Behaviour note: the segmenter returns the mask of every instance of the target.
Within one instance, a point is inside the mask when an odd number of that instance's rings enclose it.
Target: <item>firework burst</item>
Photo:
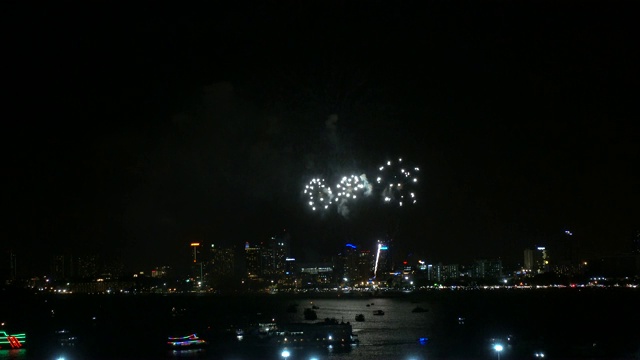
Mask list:
[[[314,178],[306,185],[303,192],[307,198],[307,203],[310,208],[315,211],[318,210],[326,210],[331,206],[333,202],[332,200],[334,196],[332,192],[331,187],[326,185],[325,180],[320,178]]]
[[[379,174],[376,180],[384,202],[390,204],[396,205],[401,207],[410,204],[415,204],[417,201],[416,193],[413,189],[417,185],[419,169],[417,166],[409,166],[400,158],[396,161],[388,161],[383,165],[378,168]]]
[[[350,175],[341,177],[339,181],[334,182],[336,186],[330,187],[325,180],[321,178],[313,178],[304,187],[303,193],[306,198],[307,205],[314,211],[324,211],[335,205],[338,213],[346,217],[350,214],[349,205],[361,197],[368,196],[372,193],[372,185],[369,183],[365,174],[360,175]]]
[[[371,194],[371,187],[367,180],[366,175],[356,175],[344,176],[336,186],[337,191],[336,195],[338,199],[357,199],[358,196]]]

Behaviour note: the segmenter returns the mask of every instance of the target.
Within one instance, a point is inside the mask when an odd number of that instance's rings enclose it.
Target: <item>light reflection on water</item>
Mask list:
[[[14,349],[8,350],[0,349],[0,360],[19,360],[26,359],[26,349]]]
[[[429,355],[429,347],[418,342],[421,337],[432,337],[436,315],[438,312],[436,304],[424,300],[418,304],[404,299],[384,298],[364,299],[314,299],[313,303],[320,308],[316,310],[319,320],[328,317],[337,319],[351,324],[360,341],[359,345],[347,352],[331,352],[330,357],[341,358],[364,359],[370,358],[387,359],[397,358],[426,359]],[[292,321],[305,321],[300,310],[288,318]],[[425,313],[412,313],[412,309],[418,305],[431,310]],[[355,316],[359,314],[364,314],[365,322],[355,322]],[[372,315],[375,310],[383,310],[385,315]],[[309,307],[304,302],[300,301],[300,308]]]

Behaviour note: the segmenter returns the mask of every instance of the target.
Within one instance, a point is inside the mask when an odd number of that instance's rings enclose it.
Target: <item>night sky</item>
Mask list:
[[[542,244],[551,247],[569,228],[587,256],[627,251],[640,225],[638,73],[640,24],[632,1],[532,1],[390,1],[262,1],[202,6],[173,3],[63,2],[48,4],[13,1],[2,3],[3,95],[3,225],[0,230],[2,252],[15,251],[22,266],[47,269],[50,254],[100,252],[104,257],[123,255],[129,269],[149,270],[153,266],[188,261],[191,240],[233,246],[262,241],[286,229],[292,237],[294,256],[305,261],[326,259],[348,241],[366,247],[390,234],[406,258],[461,263],[478,257],[501,258],[508,264],[521,262],[524,247]],[[332,210],[322,214],[311,212],[302,195],[303,185],[312,178],[364,173],[373,182],[379,164],[400,157],[420,167],[417,205],[399,208],[383,203],[377,193],[350,204],[348,217]]]

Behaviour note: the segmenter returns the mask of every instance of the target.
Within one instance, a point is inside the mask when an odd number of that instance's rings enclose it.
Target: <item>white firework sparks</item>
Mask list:
[[[368,195],[371,191],[371,187],[368,182],[365,174],[361,175],[354,175],[346,176],[342,177],[341,181],[336,185],[337,191],[336,196],[341,199],[356,199],[360,194],[364,195]]]
[[[342,176],[339,181],[334,182],[336,185],[332,188],[321,178],[314,178],[305,185],[304,192],[307,204],[312,210],[326,210],[333,206],[335,206],[338,213],[347,218],[351,210],[348,206],[361,197],[371,195],[373,189],[371,184],[369,183],[365,174],[360,175],[354,175]]]
[[[309,207],[313,210],[325,210],[329,208],[332,204],[332,200],[334,196],[330,187],[325,184],[325,180],[320,178],[314,178],[305,186],[304,193],[307,197],[307,203]]]
[[[376,180],[377,184],[381,187],[382,196],[385,203],[395,204],[401,207],[407,204],[415,204],[417,201],[416,194],[412,189],[417,185],[419,169],[417,166],[406,166],[400,157],[396,162],[389,161],[384,165],[379,167],[380,174]]]

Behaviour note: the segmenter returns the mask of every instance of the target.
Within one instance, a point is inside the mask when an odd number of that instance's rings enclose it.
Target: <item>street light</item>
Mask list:
[[[281,356],[285,359],[286,359],[290,356],[290,352],[286,349],[284,349],[281,354]]]
[[[500,360],[500,352],[503,351],[503,346],[500,344],[496,344],[495,346],[494,344],[494,349],[497,353],[498,360]]]

